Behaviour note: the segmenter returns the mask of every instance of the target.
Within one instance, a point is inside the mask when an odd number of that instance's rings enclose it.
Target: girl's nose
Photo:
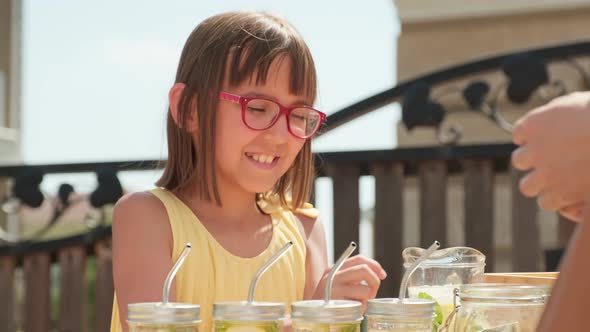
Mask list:
[[[283,114],[278,118],[276,123],[265,131],[265,135],[268,139],[272,139],[280,143],[286,142],[289,137],[290,133],[288,127],[286,116]]]

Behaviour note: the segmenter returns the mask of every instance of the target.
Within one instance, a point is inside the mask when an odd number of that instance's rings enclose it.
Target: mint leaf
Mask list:
[[[442,310],[439,303],[431,296],[425,292],[421,292],[418,294],[418,298],[422,299],[433,300],[434,302],[434,311],[436,316],[434,320],[434,325],[436,332],[443,323],[443,319]]]

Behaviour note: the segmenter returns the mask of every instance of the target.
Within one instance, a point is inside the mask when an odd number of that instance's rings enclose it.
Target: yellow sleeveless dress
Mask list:
[[[260,200],[259,207],[272,218],[273,234],[269,246],[258,256],[250,258],[238,257],[225,250],[207,230],[188,207],[171,192],[160,188],[149,191],[161,200],[166,209],[171,227],[173,239],[172,260],[176,261],[188,241],[192,244],[192,251],[175,277],[176,302],[200,304],[202,321],[200,331],[208,332],[213,330],[212,311],[214,302],[233,301],[243,301],[247,299],[250,281],[259,267],[268,258],[288,241],[293,241],[293,247],[263,275],[259,281],[255,295],[255,301],[283,302],[289,304],[303,299],[305,280],[305,269],[306,247],[300,227],[292,212],[281,207],[277,199]],[[111,332],[122,332],[117,304],[117,299],[115,293],[111,323]],[[306,204],[296,212],[315,218],[319,212],[310,204]]]

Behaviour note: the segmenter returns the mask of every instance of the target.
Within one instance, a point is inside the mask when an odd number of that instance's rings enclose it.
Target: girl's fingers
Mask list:
[[[332,298],[337,299],[346,299],[364,302],[375,297],[374,291],[367,286],[361,285],[339,284],[333,286],[332,294]]]
[[[350,267],[343,270],[339,271],[335,277],[335,284],[360,285],[363,280],[368,284],[361,286],[366,287],[371,290],[373,296],[376,295],[380,285],[381,280],[376,274],[368,265],[363,264]]]
[[[341,270],[354,266],[359,265],[366,265],[382,280],[386,278],[387,274],[378,262],[374,260],[361,255],[356,256],[352,257],[345,261],[341,268]]]

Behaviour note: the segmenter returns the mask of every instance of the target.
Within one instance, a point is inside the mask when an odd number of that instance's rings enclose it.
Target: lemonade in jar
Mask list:
[[[360,332],[360,325],[363,318],[362,311],[362,305],[359,301],[341,300],[332,300],[327,303],[323,300],[311,300],[307,301],[296,302],[292,304],[292,311],[291,315],[294,332]]]
[[[550,290],[548,285],[501,284],[471,284],[461,286],[459,293],[461,304],[454,323],[456,332],[478,332],[482,331],[497,332],[531,332],[535,331],[548,299]]]
[[[435,311],[435,304],[433,300],[407,298],[401,301],[397,298],[378,298],[380,299],[368,300],[367,316],[367,332],[432,332],[437,330],[434,321],[436,316]]]
[[[362,304],[361,302],[349,300],[334,300],[331,298],[332,286],[335,274],[342,266],[344,262],[352,253],[356,248],[356,243],[351,242],[332,267],[328,276],[325,288],[325,298],[322,300],[311,300],[296,302],[291,304],[291,313],[293,328],[293,332],[360,332],[360,325],[363,319]]]
[[[128,305],[127,323],[129,328],[129,332],[198,332],[200,323],[200,305],[177,303],[170,303],[164,304],[157,301],[152,303],[136,303]]]
[[[214,332],[281,332],[283,329],[286,308],[285,304],[280,303],[262,302],[224,302],[214,304]]]

